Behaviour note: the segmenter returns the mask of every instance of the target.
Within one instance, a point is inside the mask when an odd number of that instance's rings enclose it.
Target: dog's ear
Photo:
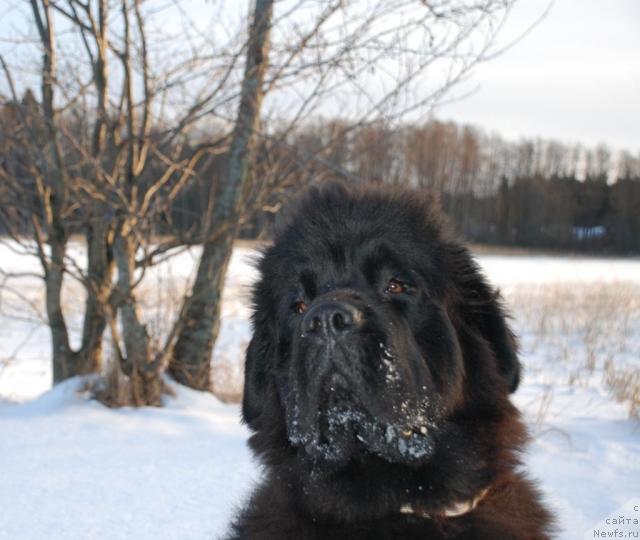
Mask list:
[[[273,344],[268,329],[263,326],[267,323],[260,323],[256,321],[254,325],[254,333],[247,348],[245,362],[245,375],[242,408],[242,416],[245,423],[252,429],[256,430],[256,421],[261,415],[265,399],[268,382],[268,369],[273,352]]]
[[[452,272],[457,286],[463,318],[476,329],[490,346],[496,359],[499,372],[505,378],[510,392],[514,392],[520,384],[521,366],[518,356],[518,345],[515,336],[507,322],[507,316],[502,305],[502,300],[498,291],[489,286],[479,267],[467,249],[459,246],[452,246],[451,251],[455,267]]]
[[[521,372],[521,366],[518,356],[518,347],[516,338],[508,324],[499,292],[490,289],[481,278],[478,288],[481,296],[484,292],[486,300],[478,313],[479,326],[483,336],[490,344],[497,360],[500,373],[505,377],[510,392],[514,392],[519,387]]]

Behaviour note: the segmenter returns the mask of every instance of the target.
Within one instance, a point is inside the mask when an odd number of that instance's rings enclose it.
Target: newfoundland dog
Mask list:
[[[508,397],[519,384],[520,368],[515,339],[507,323],[499,295],[489,285],[468,251],[453,238],[431,196],[420,192],[377,188],[362,190],[333,185],[311,189],[299,202],[259,261],[260,278],[254,290],[253,335],[246,356],[243,419],[253,432],[249,445],[265,466],[264,478],[232,526],[229,539],[353,540],[402,539],[549,539],[552,521],[537,491],[521,470],[519,453],[527,437],[520,415]]]

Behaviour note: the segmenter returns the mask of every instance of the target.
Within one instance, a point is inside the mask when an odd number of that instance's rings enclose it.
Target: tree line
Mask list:
[[[381,122],[358,127],[338,119],[315,119],[292,133],[282,133],[276,128],[258,142],[253,175],[260,178],[294,178],[293,182],[278,182],[278,187],[267,191],[261,200],[252,200],[241,234],[246,238],[268,238],[282,204],[305,185],[335,178],[348,183],[375,183],[412,186],[437,192],[442,204],[458,232],[469,241],[497,245],[593,252],[631,254],[640,252],[640,152],[635,155],[628,151],[613,152],[604,144],[591,148],[580,144],[570,145],[540,138],[512,142],[476,127],[437,120],[391,127]],[[172,227],[186,230],[198,222],[204,210],[201,203],[206,182],[201,182],[184,191],[172,211]],[[203,176],[211,179],[224,172],[223,155],[210,163]],[[309,163],[304,156],[313,156]]]
[[[406,124],[392,127],[382,122],[354,125],[344,120],[320,118],[285,131],[277,126],[265,130],[257,140],[249,174],[252,178],[248,191],[239,234],[246,239],[267,238],[270,234],[280,208],[297,192],[312,183],[338,179],[348,183],[407,185],[436,192],[457,231],[469,241],[496,245],[624,254],[640,253],[640,152],[634,155],[628,149],[614,153],[604,144],[591,148],[578,144],[570,145],[541,138],[510,141],[477,127],[432,119],[420,124]],[[196,238],[214,189],[221,184],[228,170],[228,150],[206,151],[176,195],[154,209],[150,234],[175,238],[172,247]],[[7,128],[16,124],[19,111],[29,111],[35,122],[41,106],[29,89],[19,103],[7,102],[0,110],[0,122]],[[163,145],[162,153],[187,159],[206,146],[206,140],[197,135],[176,143]],[[0,234],[17,229],[24,233],[33,228],[29,216],[16,211],[4,211]],[[13,172],[22,184],[22,198],[33,198],[35,185],[25,168]],[[150,186],[164,171],[164,164],[150,162],[147,173],[138,179],[141,186]],[[19,149],[14,149],[14,160],[4,159],[4,167],[20,167]],[[83,220],[79,217],[75,232],[82,232]],[[67,125],[70,132],[78,128],[71,119]],[[41,137],[46,137],[43,124],[39,129]],[[72,215],[67,218],[73,230]]]

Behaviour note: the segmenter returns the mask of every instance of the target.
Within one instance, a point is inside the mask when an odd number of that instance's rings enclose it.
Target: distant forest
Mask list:
[[[472,126],[434,120],[418,125],[408,125],[392,129],[382,124],[354,127],[340,120],[316,121],[293,133],[280,134],[276,129],[269,138],[263,140],[254,172],[254,184],[260,184],[262,178],[278,179],[266,200],[249,206],[254,212],[247,217],[243,233],[244,238],[267,237],[284,200],[304,185],[329,179],[340,179],[349,183],[379,183],[411,186],[436,192],[458,233],[470,242],[537,248],[627,254],[640,253],[640,151],[634,155],[627,151],[613,153],[605,144],[592,149],[578,145],[571,146],[538,138],[511,142]],[[174,222],[183,227],[201,214],[200,203],[207,197],[195,186],[182,196],[174,208]],[[205,182],[224,171],[220,158],[212,163],[203,178]]]
[[[347,121],[332,119],[313,119],[287,131],[265,121],[251,173],[253,179],[245,195],[247,209],[242,230],[243,238],[268,238],[281,206],[305,185],[337,178],[349,183],[380,183],[412,186],[437,192],[459,235],[472,242],[511,246],[627,254],[640,253],[640,153],[613,152],[604,145],[593,148],[566,145],[545,139],[523,139],[514,143],[475,127],[436,120],[390,127],[382,123],[350,125]],[[186,243],[196,236],[211,199],[209,189],[215,189],[225,169],[225,153],[218,150],[200,162],[155,212],[157,234],[174,236]],[[20,104],[6,103],[0,110],[0,173],[15,180],[11,193],[0,185],[0,201],[5,208],[0,213],[0,234],[18,231],[27,233],[32,225],[28,215],[4,206],[19,199],[24,203],[39,186],[30,173],[30,164],[20,148],[3,143],[18,115],[30,110],[36,118],[39,107],[29,91]],[[215,126],[205,133],[175,142],[175,148],[162,148],[165,155],[186,155],[196,147],[205,147],[217,138]],[[76,175],[82,176],[86,168],[84,157],[78,154]],[[157,176],[152,160],[140,181]],[[70,116],[69,133],[86,129]],[[32,129],[39,139],[45,135],[36,123]],[[85,191],[92,179],[86,178],[80,184]],[[71,146],[63,150],[72,156],[76,149]]]

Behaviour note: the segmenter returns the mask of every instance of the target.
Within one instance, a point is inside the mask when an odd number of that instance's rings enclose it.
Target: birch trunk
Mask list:
[[[205,242],[192,292],[183,311],[183,326],[176,343],[168,371],[179,382],[200,390],[210,389],[210,366],[212,349],[220,327],[220,303],[224,279],[242,211],[242,195],[247,181],[255,135],[259,125],[263,92],[263,85],[268,62],[270,32],[273,10],[273,0],[256,0],[248,43],[246,63],[236,124],[229,152],[227,174],[219,189],[210,191],[216,198],[209,222],[205,224]]]

